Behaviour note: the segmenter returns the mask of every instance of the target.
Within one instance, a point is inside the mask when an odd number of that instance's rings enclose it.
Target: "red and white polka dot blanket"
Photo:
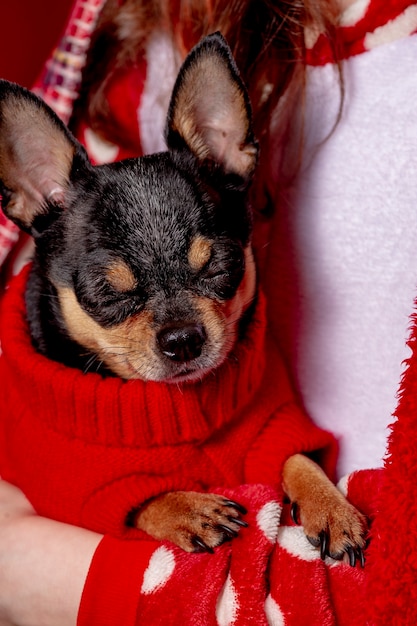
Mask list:
[[[188,554],[169,544],[157,547],[151,557],[144,575],[138,612],[140,623],[156,626],[169,623],[185,626],[337,626],[356,626],[367,624],[366,611],[367,598],[366,591],[367,568],[362,569],[358,562],[354,568],[345,562],[338,562],[328,558],[322,561],[318,551],[307,541],[302,528],[293,524],[288,517],[287,508],[277,501],[274,491],[262,485],[246,485],[224,494],[238,500],[248,508],[249,527],[241,531],[239,537],[215,550],[214,554]],[[367,512],[371,517],[373,505],[368,495],[377,491],[381,473],[372,471],[353,474],[345,483],[350,498],[363,506],[363,499],[367,500]]]

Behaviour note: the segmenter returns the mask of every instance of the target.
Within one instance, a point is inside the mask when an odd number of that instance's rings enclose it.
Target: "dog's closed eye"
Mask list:
[[[107,255],[103,250],[101,254],[93,253],[82,258],[80,265],[72,277],[76,298],[83,309],[87,313],[98,323],[107,328],[123,323],[127,318],[140,312],[146,300],[146,296],[131,268],[120,257],[113,255]]]
[[[201,294],[221,301],[233,298],[243,278],[245,271],[245,252],[240,244],[231,240],[219,238],[213,244],[210,251],[210,256],[207,261],[202,267],[198,275],[198,289]]]

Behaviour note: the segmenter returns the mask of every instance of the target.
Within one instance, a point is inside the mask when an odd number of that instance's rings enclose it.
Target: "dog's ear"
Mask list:
[[[256,166],[258,151],[258,147],[253,135],[250,101],[228,44],[220,33],[215,33],[203,39],[189,54],[180,70],[173,92],[168,113],[166,136],[168,147],[172,150],[187,148],[196,157],[199,164],[211,167],[220,167],[224,173],[238,176],[244,182],[248,182]]]
[[[0,85],[0,193],[2,197],[2,207],[7,216],[25,230],[30,232],[34,220],[48,212],[48,207],[64,205],[71,170],[75,154],[82,149],[61,121],[41,99],[20,86],[1,80]]]

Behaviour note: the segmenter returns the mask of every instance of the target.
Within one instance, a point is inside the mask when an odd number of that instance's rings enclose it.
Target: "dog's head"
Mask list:
[[[32,284],[29,316],[35,345],[47,355],[67,363],[65,350],[57,350],[61,340],[77,347],[79,360],[74,364],[85,368],[88,355],[120,377],[175,382],[198,379],[225,360],[235,342],[240,318],[254,296],[255,275],[250,246],[251,219],[245,195],[257,162],[257,146],[252,133],[249,100],[227,44],[218,33],[205,38],[185,59],[174,88],[166,126],[167,152],[102,166],[92,166],[83,148],[48,107],[25,89],[0,80],[0,177],[4,213],[35,237],[36,253]]]

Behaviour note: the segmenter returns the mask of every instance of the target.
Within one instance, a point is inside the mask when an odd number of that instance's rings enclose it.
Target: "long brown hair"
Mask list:
[[[115,73],[135,63],[145,51],[147,40],[155,30],[165,30],[183,56],[206,34],[219,29],[228,41],[248,89],[253,107],[254,129],[261,148],[261,157],[267,158],[267,146],[273,117],[278,115],[278,138],[284,135],[291,103],[284,107],[278,106],[284,92],[287,101],[294,97],[302,97],[305,74],[305,36],[307,29],[326,34],[331,41],[337,17],[334,0],[107,0],[102,12],[90,46],[80,97],[75,110],[75,120],[81,110],[82,116],[93,129],[115,143],[124,142],[113,123],[106,98],[106,87]],[[258,208],[266,201],[257,201]],[[259,178],[257,188],[263,187]]]

